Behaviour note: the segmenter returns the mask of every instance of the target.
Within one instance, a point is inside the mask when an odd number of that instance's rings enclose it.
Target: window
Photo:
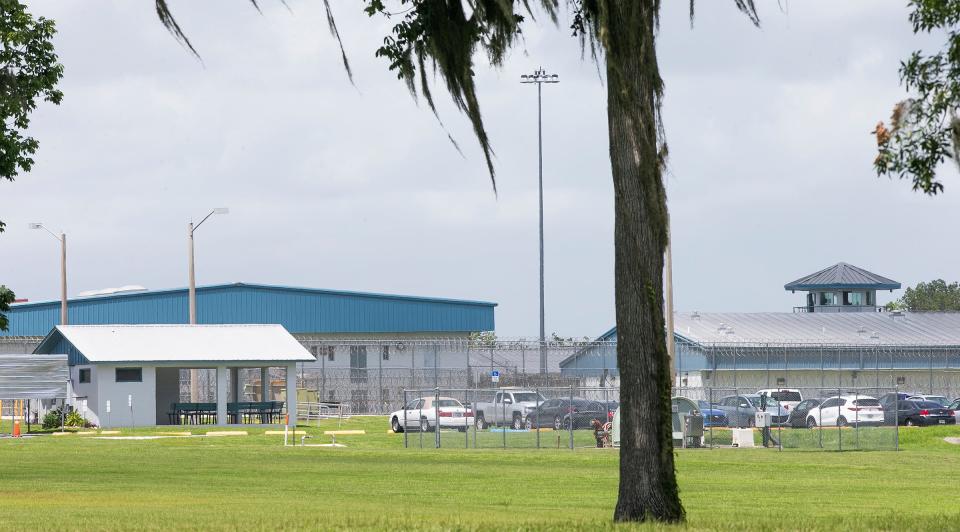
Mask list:
[[[836,294],[833,292],[820,292],[820,300],[819,304],[823,306],[824,305],[837,305]]]
[[[871,306],[875,304],[873,300],[874,298],[874,294],[872,291],[868,291],[865,295],[866,295],[866,305],[867,305]]]
[[[79,383],[91,383],[91,368],[79,369]]]
[[[314,354],[318,360],[322,357],[326,357],[328,361],[333,362],[335,359],[335,346],[314,346]]]
[[[385,361],[389,361],[390,359],[390,346],[388,345],[383,345],[382,348],[382,360]]]
[[[351,406],[358,411],[364,412],[368,410],[367,402],[368,398],[367,390],[363,389],[355,389],[351,391]]]
[[[350,346],[350,377],[352,383],[366,382],[367,378],[367,346]]]
[[[821,409],[825,409],[838,406],[838,400],[835,398],[831,398],[823,402],[820,406]]]
[[[115,375],[115,381],[119,383],[122,382],[142,382],[142,368],[136,367],[138,368],[116,368]]]
[[[778,401],[800,401],[802,398],[800,393],[796,391],[790,391],[783,390],[771,392],[770,397]]]
[[[864,306],[864,292],[857,292],[843,291],[843,305]]]

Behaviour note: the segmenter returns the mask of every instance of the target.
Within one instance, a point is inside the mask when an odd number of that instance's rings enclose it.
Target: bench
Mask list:
[[[331,436],[331,446],[337,446],[336,441],[336,436],[351,435],[365,435],[367,431],[363,430],[326,430],[323,434],[327,436]]]

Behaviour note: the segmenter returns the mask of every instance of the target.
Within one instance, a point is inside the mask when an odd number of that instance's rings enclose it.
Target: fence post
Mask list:
[[[465,445],[465,449],[469,449],[469,429],[468,416],[464,415],[464,423]],[[467,404],[470,404],[470,411],[473,411],[474,407],[470,401],[469,388],[464,391],[464,398]]]
[[[378,358],[378,375],[379,397],[379,404],[378,413],[383,414],[385,410],[384,398],[383,375],[382,376],[383,368],[382,362],[386,350],[389,349],[388,344],[384,343],[381,343]]]
[[[505,397],[506,392],[501,392],[501,401],[502,409],[501,422],[502,426],[499,428],[502,432],[502,445],[505,450],[506,446],[506,426]],[[496,419],[494,419],[494,427],[497,427]]]
[[[404,448],[408,448],[408,438],[409,426],[407,418],[407,408],[409,401],[408,402],[407,391],[405,387],[402,391],[403,401],[403,424],[404,444]]]
[[[541,436],[539,414],[540,400],[539,387],[535,388],[536,400],[536,420],[535,424],[536,436],[536,444],[538,449],[540,449],[540,434]]]
[[[838,399],[837,406],[837,422],[836,422],[838,434],[838,445],[839,451],[843,451],[842,444],[842,428],[839,423],[839,419],[841,411],[841,405]],[[840,373],[838,368],[838,380],[837,397],[839,398],[841,394],[841,390],[839,385]],[[840,363],[839,356],[839,347],[838,350],[838,364]]]
[[[570,449],[574,451],[574,434],[573,430],[574,426],[574,419],[573,412],[574,408],[573,404],[574,392],[574,387],[572,384],[570,387],[569,422],[569,427]]]
[[[707,396],[709,410],[713,410],[714,405],[713,398],[713,390],[712,385],[708,390],[708,398]],[[714,439],[713,430],[714,424],[712,420],[709,425],[710,443],[710,449],[714,449]],[[729,425],[729,420],[727,421],[728,425]]]
[[[434,433],[435,431],[435,448],[441,448],[440,422],[439,401],[440,394],[439,387],[435,387],[435,401],[433,407],[435,422]]]

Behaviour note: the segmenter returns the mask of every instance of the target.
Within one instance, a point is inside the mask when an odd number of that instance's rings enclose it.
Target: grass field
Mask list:
[[[245,437],[178,438],[139,441],[94,439],[90,436],[48,436],[0,440],[0,529],[408,529],[612,529],[611,517],[617,490],[617,453],[598,449],[402,449],[402,435],[388,434],[383,418],[353,418],[341,428],[367,430],[367,435],[338,437],[347,448],[282,447],[282,437],[262,435],[263,429],[251,429]],[[816,452],[722,449],[677,451],[678,474],[689,523],[683,529],[846,530],[928,530],[960,528],[960,510],[955,493],[960,474],[960,447],[944,443],[943,436],[960,436],[960,427],[900,430],[901,452]],[[122,430],[122,435],[152,435],[156,429]],[[330,441],[312,428],[313,443]],[[583,431],[577,444],[589,445],[589,432]],[[460,433],[442,433],[443,439],[464,437]],[[336,422],[324,422],[324,428],[336,428]]]

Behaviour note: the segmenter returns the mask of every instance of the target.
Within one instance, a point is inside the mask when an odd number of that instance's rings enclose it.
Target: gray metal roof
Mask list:
[[[960,346],[960,313],[891,313],[887,312],[829,313],[675,313],[675,335],[700,344],[735,343],[759,344],[764,343],[929,346]]]
[[[840,262],[834,265],[786,284],[783,288],[790,290],[840,289],[844,288],[861,289],[892,290],[902,288],[900,283],[844,262]]]

